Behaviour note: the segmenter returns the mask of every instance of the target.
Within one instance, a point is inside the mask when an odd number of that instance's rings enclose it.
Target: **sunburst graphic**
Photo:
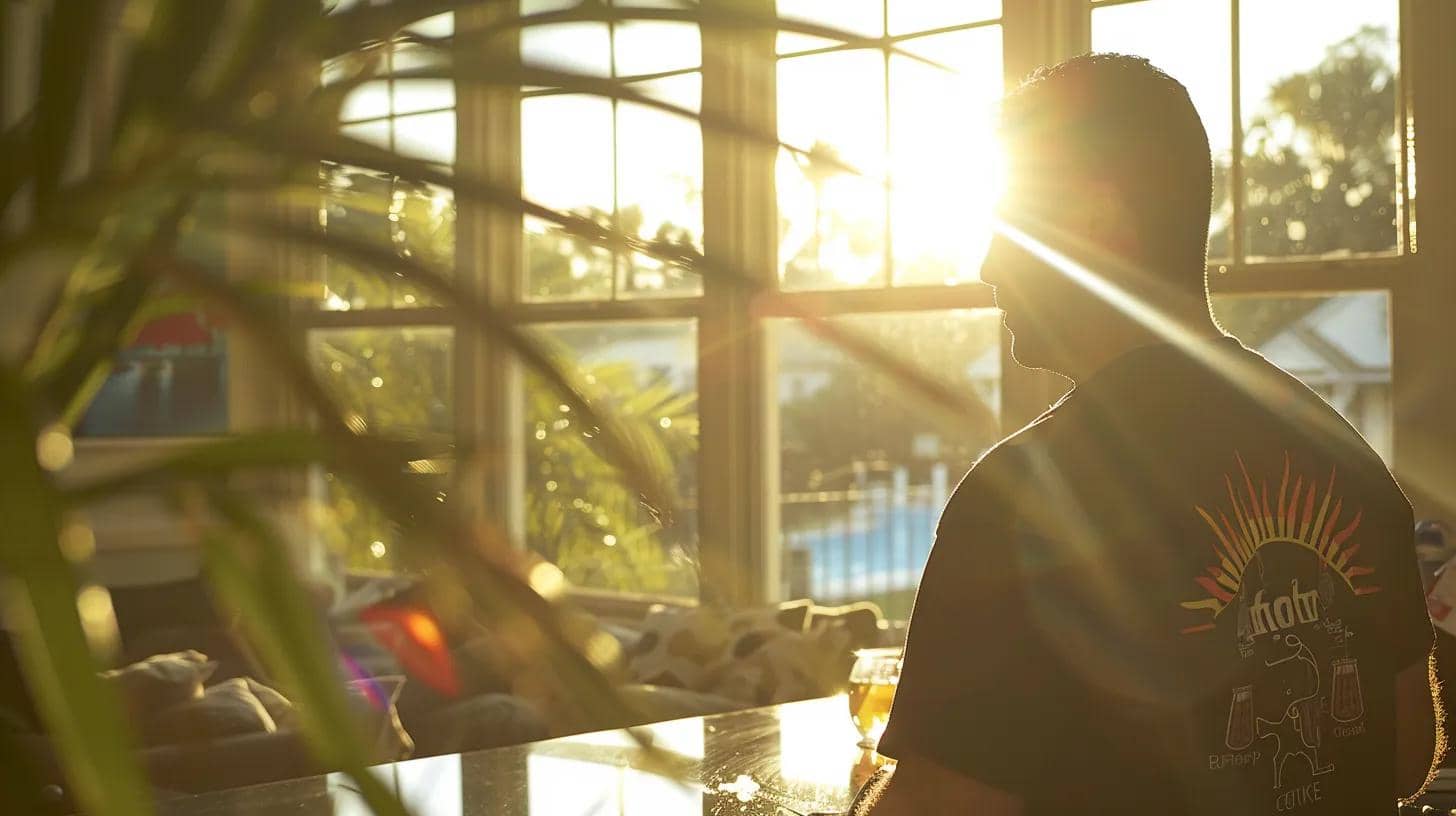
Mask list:
[[[1297,476],[1291,485],[1291,458],[1286,452],[1283,472],[1271,505],[1269,483],[1262,479],[1257,489],[1240,454],[1234,453],[1243,482],[1238,487],[1229,475],[1224,475],[1232,521],[1224,509],[1215,508],[1218,517],[1200,505],[1195,508],[1215,536],[1211,545],[1216,563],[1194,579],[1207,596],[1180,603],[1184,609],[1210,611],[1213,620],[1180,630],[1185,634],[1213,629],[1217,618],[1240,591],[1245,571],[1261,548],[1272,543],[1296,544],[1313,552],[1341,578],[1356,596],[1380,592],[1380,587],[1358,582],[1374,572],[1373,568],[1353,563],[1362,544],[1350,540],[1361,523],[1362,511],[1357,510],[1349,521],[1342,521],[1343,500],[1335,495],[1335,468],[1331,470],[1326,488],[1319,492],[1315,480]]]

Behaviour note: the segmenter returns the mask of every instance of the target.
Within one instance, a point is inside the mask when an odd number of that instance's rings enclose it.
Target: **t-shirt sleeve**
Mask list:
[[[1397,669],[1426,661],[1433,647],[1435,638],[1414,548],[1412,515],[1406,514],[1404,527],[1393,532],[1396,537],[1391,543],[1387,559],[1390,581],[1391,645],[1393,662]]]
[[[961,495],[977,489],[976,479],[968,479],[946,510],[915,601],[901,677],[879,752],[899,760],[914,754],[1009,793],[1022,795],[1064,765],[1065,752],[1073,749],[1064,724],[1076,722],[1071,711],[1060,711],[1076,696],[1066,687],[1068,676],[1028,614],[1028,595],[1037,590],[1008,513],[980,497]]]

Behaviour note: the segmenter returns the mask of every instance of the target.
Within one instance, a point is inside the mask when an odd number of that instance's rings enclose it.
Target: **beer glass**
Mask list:
[[[901,650],[897,648],[858,649],[855,653],[856,659],[849,677],[848,703],[851,718],[862,737],[857,746],[864,748],[874,748],[887,723],[901,666]]]

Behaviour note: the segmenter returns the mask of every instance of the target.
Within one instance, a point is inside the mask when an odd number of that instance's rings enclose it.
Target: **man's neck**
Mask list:
[[[1206,314],[1201,318],[1171,321],[1160,330],[1153,330],[1139,324],[1125,323],[1102,334],[1099,342],[1087,344],[1077,350],[1076,357],[1063,373],[1077,383],[1084,382],[1114,361],[1135,350],[1156,345],[1194,343],[1202,343],[1225,336]]]

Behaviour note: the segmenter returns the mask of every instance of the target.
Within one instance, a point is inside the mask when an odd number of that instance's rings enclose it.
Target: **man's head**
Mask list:
[[[1037,71],[1003,101],[1001,131],[1008,159],[1008,185],[997,212],[1007,228],[999,229],[981,274],[997,289],[997,302],[1006,312],[1018,361],[1080,376],[1113,346],[1147,329],[1145,318],[1154,313],[1181,323],[1207,316],[1204,270],[1212,192],[1211,159],[1207,135],[1183,85],[1139,57],[1092,53]],[[1071,264],[1092,276],[1066,273]],[[1129,297],[1108,296],[1114,290]]]

